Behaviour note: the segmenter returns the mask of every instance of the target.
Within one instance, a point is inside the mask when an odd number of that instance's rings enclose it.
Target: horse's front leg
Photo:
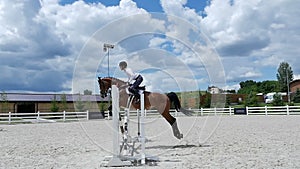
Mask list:
[[[119,115],[119,125],[121,133],[124,134],[124,130],[125,132],[124,128],[123,124],[125,123],[122,122],[122,118],[120,113]]]

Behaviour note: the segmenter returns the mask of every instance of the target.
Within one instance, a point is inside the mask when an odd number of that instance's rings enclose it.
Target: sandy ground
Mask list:
[[[178,117],[178,124],[180,129],[184,134],[184,138],[180,142],[172,135],[171,128],[163,118],[148,118],[145,127],[147,137],[150,141],[146,144],[146,153],[160,157],[160,162],[155,166],[127,167],[131,168],[231,168],[300,168],[300,116],[216,116],[212,117]],[[100,164],[106,155],[110,155],[112,148],[112,120],[97,120],[93,121],[65,123],[30,124],[8,125],[0,125],[0,168],[54,168],[100,168]],[[136,120],[132,118],[131,128],[132,134],[135,134]]]

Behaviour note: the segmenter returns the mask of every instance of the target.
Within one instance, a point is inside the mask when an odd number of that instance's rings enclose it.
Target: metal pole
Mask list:
[[[110,77],[109,70],[109,48],[107,49],[108,51],[108,77]]]
[[[288,103],[290,103],[290,98],[289,85],[289,81],[288,70],[287,69],[289,68],[286,68],[286,78],[287,84],[288,94],[287,92],[288,98]]]
[[[113,49],[114,47],[114,45],[113,44],[109,44],[105,43],[103,46],[103,49],[105,53],[107,50],[108,54],[108,78],[110,76],[109,67],[109,49]]]

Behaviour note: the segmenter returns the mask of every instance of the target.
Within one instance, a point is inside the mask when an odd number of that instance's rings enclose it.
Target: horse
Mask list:
[[[171,126],[172,127],[173,135],[178,139],[182,139],[183,135],[178,128],[177,122],[175,117],[172,116],[169,111],[170,111],[171,104],[174,104],[176,111],[180,111],[186,115],[191,117],[192,113],[192,112],[182,108],[178,97],[176,93],[172,92],[168,94],[164,94],[152,92],[145,91],[144,94],[144,100],[145,106],[144,104],[145,109],[149,109],[153,107],[164,117]],[[119,105],[126,108],[128,99],[130,97],[126,90],[129,86],[127,83],[119,79],[111,77],[106,77],[104,78],[98,77],[98,81],[100,89],[100,93],[102,98],[107,97],[109,90],[110,89],[112,85],[116,85],[119,90]],[[140,104],[133,101],[132,106],[136,109],[140,109]]]

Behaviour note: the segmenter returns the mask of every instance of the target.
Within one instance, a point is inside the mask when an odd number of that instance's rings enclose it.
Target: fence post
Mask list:
[[[64,109],[63,114],[63,120],[65,123],[66,117],[66,111]]]
[[[249,115],[248,105],[247,107],[246,105],[246,114]]]
[[[88,121],[89,119],[89,110],[86,110],[86,117]]]
[[[9,112],[9,124],[11,124],[11,112]]]
[[[217,108],[215,106],[214,108],[214,113],[215,117],[217,113]]]
[[[40,113],[41,112],[37,111],[37,120],[40,119]]]
[[[289,115],[289,105],[286,105],[287,111],[287,115]]]
[[[267,117],[268,113],[267,106],[265,106],[265,114]]]
[[[200,116],[203,116],[203,108],[201,106]]]
[[[232,110],[230,106],[229,108],[229,115],[231,116],[232,115],[232,111],[230,110]]]

